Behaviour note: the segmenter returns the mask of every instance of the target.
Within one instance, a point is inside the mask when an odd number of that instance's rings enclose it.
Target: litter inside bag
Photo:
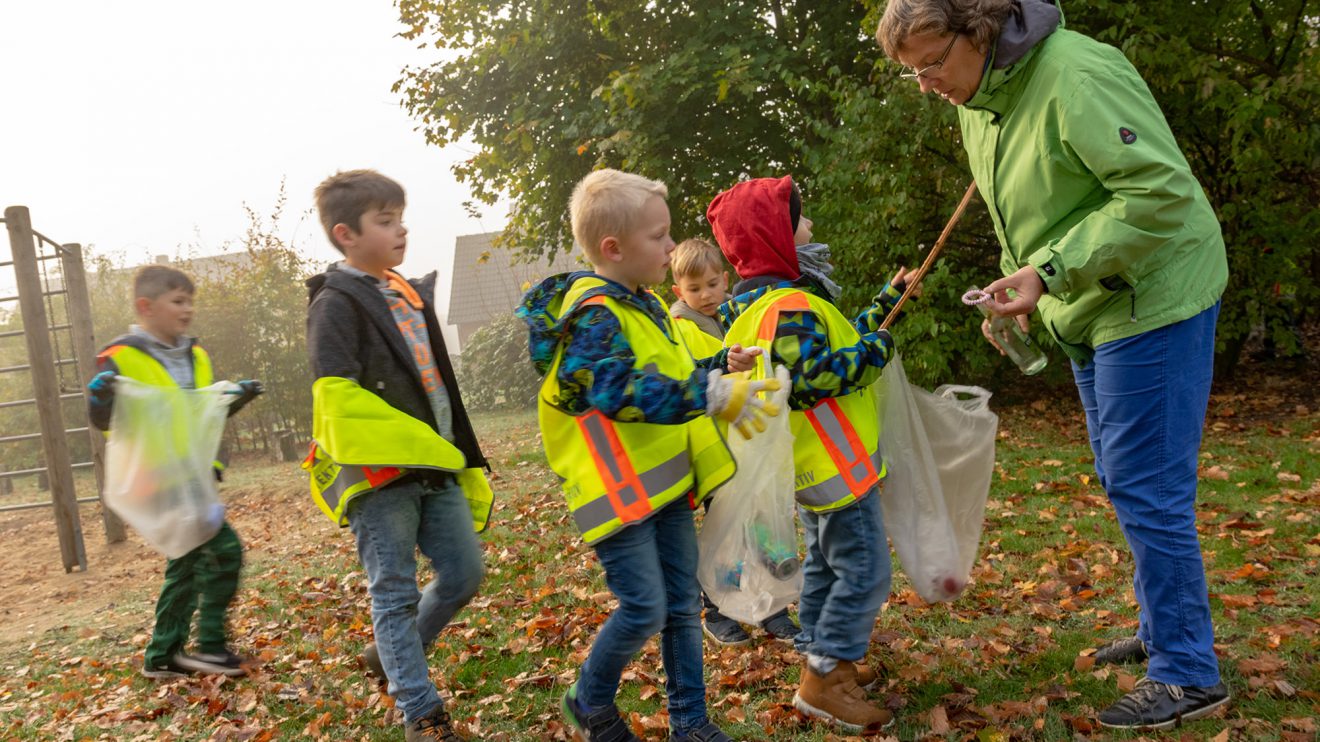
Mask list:
[[[225,381],[197,390],[148,385],[120,375],[115,381],[115,398],[106,453],[103,502],[139,533],[148,544],[170,558],[179,558],[214,537],[224,520],[224,507],[218,496],[213,470],[230,403],[235,384]]]
[[[799,597],[803,582],[798,553],[795,519],[793,438],[789,427],[787,398],[790,385],[784,373],[781,390],[773,394],[770,400],[780,406],[781,415],[766,419],[767,429],[748,440],[730,433],[729,445],[738,467],[735,476],[718,490],[706,515],[698,539],[700,552],[698,578],[706,593],[724,615],[751,625],[771,616]]]
[[[888,471],[881,502],[886,529],[904,571],[919,596],[927,602],[954,600],[966,587],[976,556],[983,525],[983,515],[994,465],[997,416],[989,408],[990,392],[980,387],[944,385],[931,392],[909,384],[898,355],[883,370],[881,394],[877,394],[883,428],[881,443]]]

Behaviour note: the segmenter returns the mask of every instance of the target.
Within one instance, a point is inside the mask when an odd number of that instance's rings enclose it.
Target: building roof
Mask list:
[[[455,325],[473,323],[484,324],[497,316],[511,312],[531,285],[550,275],[585,268],[573,255],[565,251],[557,253],[552,263],[543,257],[530,263],[509,248],[492,246],[500,232],[459,235],[456,240],[447,322]]]

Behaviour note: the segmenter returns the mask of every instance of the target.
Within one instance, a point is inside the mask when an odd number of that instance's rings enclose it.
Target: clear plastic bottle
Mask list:
[[[1048,360],[1043,352],[1021,328],[1013,317],[995,316],[984,303],[977,303],[977,307],[990,322],[990,331],[995,340],[1025,375],[1035,375],[1047,366]],[[968,293],[979,291],[976,287],[972,287]]]

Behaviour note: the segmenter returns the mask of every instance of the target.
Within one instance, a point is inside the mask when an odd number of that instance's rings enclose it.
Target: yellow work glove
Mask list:
[[[717,370],[709,374],[707,391],[708,397],[707,414],[730,423],[745,439],[750,439],[754,433],[766,430],[765,417],[774,417],[780,414],[780,407],[767,399],[762,398],[757,394],[777,391],[787,384],[787,370],[782,367],[776,368],[776,379],[750,380],[745,372],[727,374]]]

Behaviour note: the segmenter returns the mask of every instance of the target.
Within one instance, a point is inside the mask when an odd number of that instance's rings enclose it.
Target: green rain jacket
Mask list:
[[[1223,293],[1228,275],[1225,248],[1217,219],[1146,84],[1120,50],[1051,24],[1042,38],[1009,64],[1002,37],[986,67],[978,92],[958,110],[970,166],[1002,247],[1001,269],[1006,276],[1027,265],[1034,266],[1048,289],[1038,306],[1042,321],[1070,358],[1085,366],[1093,356],[1095,347],[1187,319],[1214,305]],[[1004,33],[1020,32],[1011,17]]]

